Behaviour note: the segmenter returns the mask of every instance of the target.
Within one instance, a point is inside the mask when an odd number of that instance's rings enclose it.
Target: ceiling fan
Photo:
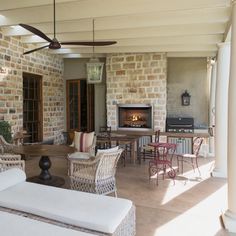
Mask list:
[[[53,9],[53,17],[54,31],[54,35],[53,39],[51,39],[48,37],[41,31],[29,25],[25,24],[18,24],[22,27],[36,35],[44,39],[49,42],[49,44],[29,51],[24,52],[23,55],[32,53],[33,52],[46,48],[55,49],[60,49],[61,47],[61,45],[73,45],[92,46],[105,46],[112,45],[118,43],[115,41],[94,41],[94,20],[93,23],[93,41],[82,41],[72,42],[68,41],[64,42],[59,42],[56,37],[56,27],[55,4],[55,0],[54,0]]]

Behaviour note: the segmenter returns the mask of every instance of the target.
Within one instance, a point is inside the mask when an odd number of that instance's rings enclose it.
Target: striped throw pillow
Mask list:
[[[75,130],[74,141],[74,147],[80,152],[89,152],[89,148],[92,146],[94,137],[94,132],[87,133],[81,132],[76,132]]]

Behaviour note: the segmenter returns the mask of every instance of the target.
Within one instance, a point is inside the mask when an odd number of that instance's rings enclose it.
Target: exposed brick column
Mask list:
[[[165,126],[166,112],[166,93],[167,61],[165,53],[137,53],[125,54],[112,54],[107,56],[107,115],[108,125],[112,127],[113,131],[117,129],[117,108],[116,104],[153,104],[154,122],[154,129],[159,129],[164,130]]]

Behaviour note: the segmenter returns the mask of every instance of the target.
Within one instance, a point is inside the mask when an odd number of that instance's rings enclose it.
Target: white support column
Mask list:
[[[231,58],[230,75],[229,92],[228,121],[228,125],[229,129],[228,132],[228,209],[223,216],[223,219],[226,229],[232,232],[236,233],[236,173],[235,169],[236,165],[236,128],[235,124],[236,116],[236,65],[235,67],[236,61],[236,5],[236,1],[233,1],[232,18],[232,24],[231,47]]]
[[[215,125],[215,107],[216,89],[216,81],[217,67],[217,63],[215,60],[211,65],[211,74],[210,91],[210,98],[209,115],[209,123],[210,127],[216,126]],[[209,156],[215,156],[215,152],[214,137],[210,137],[209,140]]]
[[[228,94],[229,78],[230,56],[230,43],[221,43],[217,46],[219,47],[218,54],[217,72],[216,87],[216,91],[215,124],[215,167],[212,173],[213,177],[218,177],[227,178],[227,141],[228,135],[227,137],[228,131],[227,133],[228,127]]]

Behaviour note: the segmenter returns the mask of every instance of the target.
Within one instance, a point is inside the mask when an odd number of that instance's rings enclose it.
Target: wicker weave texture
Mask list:
[[[108,153],[101,153],[93,160],[82,161],[76,160],[71,160],[70,170],[71,176],[70,174],[71,189],[87,192],[101,194],[108,194],[114,192],[116,193],[116,184],[115,175],[116,171],[117,163],[124,149],[118,149],[120,150]]]
[[[19,155],[7,153],[3,153],[5,154],[0,154],[0,172],[7,170],[11,168],[19,168],[23,170],[24,172],[25,168],[25,163],[22,159],[21,161],[21,156]]]
[[[121,222],[113,234],[103,233],[105,232],[100,232],[80,227],[67,224],[57,221],[46,218],[32,214],[7,208],[1,207],[0,206],[0,211],[2,211],[12,213],[26,217],[28,217],[32,219],[44,222],[53,224],[59,226],[72,229],[75,230],[89,233],[100,236],[135,236],[136,234],[136,221],[135,210],[135,206],[132,206],[132,207],[126,216]]]
[[[14,145],[7,142],[6,141],[2,135],[0,135],[0,150],[2,154],[5,153],[14,153],[13,150]]]

